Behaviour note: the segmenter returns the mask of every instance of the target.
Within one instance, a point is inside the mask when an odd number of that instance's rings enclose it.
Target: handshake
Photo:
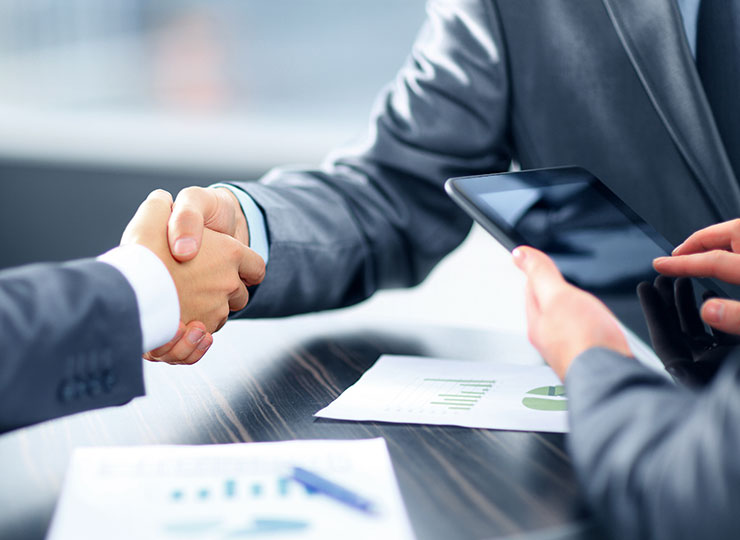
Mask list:
[[[141,205],[123,233],[121,245],[138,244],[150,249],[165,265],[175,284],[179,300],[181,321],[177,333],[170,342],[144,355],[145,359],[176,364],[191,364],[197,362],[213,343],[210,334],[224,326],[230,312],[242,309],[246,306],[249,298],[247,287],[262,282],[265,272],[265,263],[259,255],[249,248],[249,233],[246,220],[237,199],[228,189],[191,187],[181,191],[174,203],[171,194],[162,190],[154,190]]]

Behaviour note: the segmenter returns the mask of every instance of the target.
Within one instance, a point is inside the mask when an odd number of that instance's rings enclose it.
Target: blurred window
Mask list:
[[[424,17],[424,0],[0,0],[0,155],[26,155],[57,158],[135,161],[188,165],[264,166],[276,161],[315,159],[332,146],[362,134],[373,99],[402,64]]]

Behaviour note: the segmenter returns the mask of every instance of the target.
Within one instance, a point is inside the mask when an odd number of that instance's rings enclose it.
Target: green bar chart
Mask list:
[[[423,381],[431,392],[432,396],[427,404],[444,408],[450,411],[469,411],[494,387],[496,380],[469,379],[435,378],[424,378]]]

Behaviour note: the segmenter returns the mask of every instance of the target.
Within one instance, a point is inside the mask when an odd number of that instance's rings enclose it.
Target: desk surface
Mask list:
[[[148,364],[146,370],[147,396],[122,407],[99,410],[31,427],[0,437],[1,480],[0,485],[0,539],[36,539],[44,536],[57,500],[70,454],[75,447],[88,445],[199,444],[322,438],[331,439],[385,437],[412,525],[419,539],[458,539],[509,536],[544,529],[550,531],[533,537],[548,538],[595,536],[594,529],[571,524],[589,520],[564,447],[563,435],[509,432],[451,427],[398,424],[340,422],[315,418],[311,415],[341,394],[383,353],[432,355],[455,358],[490,359],[495,353],[497,334],[489,332],[435,327],[386,325],[379,323],[337,325],[337,317],[313,316],[279,321],[229,322],[202,363],[191,367]]]

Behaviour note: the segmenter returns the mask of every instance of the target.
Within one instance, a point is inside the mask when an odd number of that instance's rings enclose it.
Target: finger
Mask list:
[[[668,309],[657,288],[646,282],[638,284],[637,292],[644,314],[653,348],[660,359],[665,365],[669,365],[678,359],[691,359],[691,352],[683,338],[678,320]]]
[[[737,219],[710,226],[694,233],[673,251],[672,255],[685,255],[704,252],[719,249],[736,251],[735,247],[740,247],[740,220]]]
[[[194,321],[186,325],[185,333],[177,343],[173,345],[169,351],[161,356],[157,357],[157,361],[164,362],[171,364],[183,364],[196,350],[206,338],[208,334],[203,323]]]
[[[229,307],[230,311],[238,311],[246,307],[249,298],[249,294],[246,285],[242,281],[238,288],[229,298]]]
[[[186,325],[180,321],[179,324],[178,329],[175,335],[169,342],[162,346],[146,353],[144,356],[147,360],[154,361],[160,361],[159,358],[165,355],[178,343],[185,333],[186,329]]]
[[[528,282],[525,289],[525,305],[527,317],[528,321],[538,318],[541,312],[533,291],[532,285]]]
[[[171,252],[174,258],[182,262],[190,260],[196,256],[201,246],[203,231],[205,224],[218,209],[218,199],[213,190],[195,187],[191,187],[183,190],[179,193],[174,203],[168,227],[168,240]]]
[[[687,278],[678,278],[675,282],[675,297],[678,316],[682,330],[688,335],[694,338],[706,336],[704,325],[699,314],[699,307],[697,304],[691,279]]]
[[[195,364],[197,362],[204,356],[209,349],[213,342],[213,335],[207,334],[190,355],[185,359],[180,362],[180,364],[189,365]]]
[[[164,190],[158,189],[151,192],[141,204],[123,232],[121,243],[122,245],[128,243],[129,237],[134,235],[134,232],[140,229],[150,229],[154,227],[158,224],[166,224],[168,218],[171,212],[173,202],[171,194]]]
[[[539,324],[542,319],[540,310],[533,292],[531,284],[528,281],[525,290],[525,309],[528,335],[529,341],[534,345],[537,341],[539,333]]]
[[[676,309],[674,294],[674,280],[666,276],[658,275],[654,282],[654,287],[660,295],[667,309],[671,310],[675,314],[676,320],[678,316]]]
[[[663,317],[670,318],[672,325],[673,323],[680,333],[680,320],[674,294],[674,279],[659,274],[654,281],[654,287],[663,302],[662,307],[663,313]]]
[[[728,346],[734,346],[738,344],[738,337],[734,334],[724,332],[716,328],[712,328],[711,331],[712,335],[718,344]],[[720,296],[715,290],[705,290],[702,294],[702,298],[704,303],[713,298],[719,298]]]
[[[740,334],[740,302],[731,300],[719,299],[715,299],[707,300],[702,307],[701,312],[702,319],[711,326],[723,332],[734,334]]]
[[[264,260],[253,250],[239,243],[239,266],[238,270],[240,278],[244,281],[247,286],[256,285],[262,282],[265,276],[266,269]]]
[[[515,249],[513,253],[515,263],[526,275],[528,279],[528,285],[531,289],[538,307],[543,308],[560,292],[561,288],[567,285],[561,274],[552,260],[542,252],[527,246],[520,246]]]
[[[654,260],[654,268],[663,275],[672,276],[713,277],[731,283],[740,284],[740,255],[720,250],[714,250],[709,252],[687,255],[661,258]]]

